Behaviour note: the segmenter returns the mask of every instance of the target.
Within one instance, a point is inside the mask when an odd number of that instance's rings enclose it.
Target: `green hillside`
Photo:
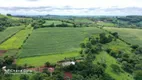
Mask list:
[[[132,16],[120,17],[93,17],[95,16],[81,17],[68,16],[64,17],[60,16],[59,15],[57,19],[55,15],[53,19],[45,16],[21,16],[17,17],[0,15],[0,67],[6,66],[6,69],[20,70],[19,73],[14,72],[14,75],[4,74],[1,67],[0,74],[0,80],[59,80],[64,80],[64,75],[69,73],[73,76],[71,80],[142,80],[142,36],[141,38],[142,30],[140,28],[141,17]],[[23,70],[31,70],[34,72],[24,74],[20,73],[22,69]],[[51,67],[55,69],[51,75],[48,68],[52,68]],[[125,26],[130,28],[115,28],[121,25]],[[136,27],[138,29],[132,29]],[[13,72],[9,72],[10,74]]]
[[[7,40],[0,45],[0,49],[3,50],[15,49],[19,49],[21,46],[22,44],[23,46],[23,43],[26,38],[32,31],[32,27],[27,28],[23,29]]]
[[[129,43],[133,45],[138,45],[142,47],[142,36],[141,38],[142,30],[141,29],[137,29],[125,28],[110,28],[106,27],[103,29],[105,29],[112,32],[118,32],[118,33],[120,37],[121,38]]]
[[[3,31],[0,32],[0,44],[2,42],[17,32],[24,28],[24,26],[16,26],[14,27],[9,27]]]

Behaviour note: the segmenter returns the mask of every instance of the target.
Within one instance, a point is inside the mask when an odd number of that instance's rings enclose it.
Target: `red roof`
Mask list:
[[[65,72],[64,75],[64,80],[67,80],[68,78],[72,79],[72,73],[68,72]]]

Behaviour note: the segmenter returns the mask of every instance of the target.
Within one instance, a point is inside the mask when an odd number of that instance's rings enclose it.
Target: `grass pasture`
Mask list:
[[[80,50],[80,46],[79,45],[84,39],[85,38],[92,34],[97,34],[103,32],[103,30],[97,28],[91,27],[86,27],[82,28],[43,28],[34,30],[32,34],[23,46],[21,51],[19,52],[19,56],[22,57],[26,57],[42,55],[46,55],[54,53],[62,53],[76,51]]]
[[[4,42],[0,45],[0,49],[3,50],[15,49],[19,49],[28,35],[31,33],[32,29],[33,28],[26,28],[22,30],[17,33],[6,41]]]
[[[107,27],[103,28],[105,29],[112,32],[118,32],[120,36],[120,38],[121,38],[126,41],[134,45],[138,45],[142,47],[142,39],[141,34],[142,36],[142,30],[141,29],[137,29],[123,28],[116,28],[112,27],[114,28],[110,27],[112,28]]]
[[[111,64],[115,64],[121,67],[121,65],[117,63],[116,59],[111,56],[105,52],[103,52],[99,53],[97,56],[96,54],[96,58],[94,62],[96,64],[98,62],[105,62],[107,66],[105,72],[112,76],[115,80],[133,80],[133,79],[132,75],[129,74],[125,72],[117,73],[113,72],[111,67],[110,66]],[[128,77],[128,75],[129,75],[129,76]]]
[[[119,50],[129,54],[131,54],[131,50],[130,46],[125,43],[122,41],[118,39],[115,41],[113,41],[104,45],[104,48],[107,49],[108,48],[113,50],[114,51],[118,52]]]
[[[56,54],[52,54],[47,56],[43,56],[31,57],[18,59],[16,62],[18,65],[24,65],[25,64],[34,66],[38,67],[36,66],[43,66],[46,61],[47,63],[47,61],[54,64],[58,62],[56,61],[64,60],[64,58],[77,57],[81,55],[77,52],[70,52],[72,53],[68,53]]]
[[[133,79],[132,75],[124,71],[122,70],[124,69],[120,69],[124,72],[116,73],[115,73],[111,67],[112,64],[119,65],[117,66],[121,67],[121,63],[118,63],[116,59],[115,58],[111,56],[107,53],[105,51],[101,52],[100,53],[96,55],[96,59],[94,61],[95,65],[97,62],[104,63],[107,65],[105,72],[112,76],[115,80],[133,80]],[[103,46],[104,49],[109,49],[107,48],[114,50],[112,51],[116,51],[116,52],[120,50],[124,52],[125,53],[129,53],[127,54],[132,55],[130,46],[125,43],[122,41],[118,39],[115,41],[113,41],[104,45]]]
[[[1,32],[0,33],[0,43],[4,41],[5,39],[9,38],[9,37],[17,32],[23,28],[25,27],[23,26],[18,26],[14,27],[9,27],[5,30]]]
[[[115,25],[115,24],[107,22],[97,22],[97,25],[101,26],[114,27]]]

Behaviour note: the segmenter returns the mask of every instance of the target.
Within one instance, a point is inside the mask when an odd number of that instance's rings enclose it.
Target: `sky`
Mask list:
[[[114,15],[142,15],[142,0],[0,0],[0,12],[1,14],[5,14],[9,13],[13,15],[48,15],[46,14],[55,15]]]

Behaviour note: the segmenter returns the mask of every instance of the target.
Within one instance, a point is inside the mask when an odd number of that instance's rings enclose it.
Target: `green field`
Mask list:
[[[106,27],[103,29],[105,29],[112,32],[118,32],[120,36],[120,38],[121,38],[126,41],[134,45],[137,45],[142,46],[142,39],[141,34],[142,36],[142,30],[141,29],[137,29],[123,28],[110,28]]]
[[[102,26],[110,27],[114,27],[115,25],[115,24],[107,22],[97,22],[97,25]]]
[[[9,50],[1,56],[0,57],[1,58],[5,57],[6,56],[16,56],[16,54],[17,54],[19,50],[17,49],[13,49]]]
[[[1,14],[0,13],[0,18],[4,18],[8,16],[5,16]]]
[[[0,43],[11,36],[12,35],[14,34],[23,28],[25,27],[23,26],[18,26],[14,27],[9,27],[5,30],[1,32],[0,33]]]
[[[21,15],[17,15],[9,14],[1,15],[4,13],[0,13],[0,66],[6,66],[6,69],[9,69],[13,71],[0,71],[0,80],[60,80],[64,80],[67,71],[72,74],[72,80],[142,80],[142,54],[141,56],[142,48],[141,50],[142,44],[142,16],[131,15],[127,16],[115,16],[95,15],[97,16],[89,15],[71,15],[73,16],[65,15],[37,15]],[[52,75],[50,67],[55,69]],[[119,36],[113,35],[114,32],[117,32]],[[69,61],[75,62],[75,64],[70,64]],[[62,12],[62,6],[56,9],[60,9]],[[67,9],[72,9],[66,5]],[[83,10],[86,8],[78,8]],[[44,64],[48,62],[51,64]],[[26,71],[29,70],[30,74]],[[39,9],[46,7],[40,7]],[[141,47],[137,47],[138,44]],[[5,72],[8,74],[6,76]],[[89,9],[92,10],[92,8]]]
[[[45,20],[47,21],[43,24],[44,26],[53,24],[54,22],[54,25],[62,24],[62,22],[61,21],[51,20]]]
[[[73,22],[80,23],[92,23],[94,22],[88,19],[82,18],[78,18],[73,20],[75,21]]]
[[[33,28],[26,28],[17,33],[9,39],[0,45],[0,49],[3,50],[15,49],[19,49],[28,35],[31,33],[32,29]]]
[[[18,65],[24,65],[25,64],[35,66],[43,66],[46,61],[47,63],[47,61],[51,63],[56,64],[57,62],[58,61],[66,59],[64,58],[77,57],[81,55],[77,52],[70,52],[72,53],[68,53],[56,54],[52,54],[47,56],[43,56],[31,57],[18,59],[16,62]]]
[[[97,56],[96,54],[96,58],[94,62],[96,64],[98,62],[105,62],[107,65],[105,72],[109,74],[116,80],[133,80],[133,77],[129,74],[125,72],[122,72],[118,74],[112,71],[112,68],[110,66],[111,64],[115,64],[119,66],[121,66],[121,65],[117,63],[116,59],[111,56],[105,52],[103,52],[99,53]],[[129,76],[128,77],[128,75],[129,75]]]
[[[104,48],[107,49],[108,49],[108,48],[113,50],[114,51],[118,52],[120,49],[120,51],[124,51],[126,53],[131,54],[131,50],[130,46],[118,39],[115,41],[113,41],[104,45]]]
[[[46,20],[46,22],[42,25],[44,26],[48,26],[54,23],[55,26],[60,24],[64,23],[70,26],[73,26],[73,24],[60,21],[52,20]]]
[[[112,76],[115,80],[133,80],[133,78],[131,74],[127,73],[121,69],[123,72],[122,72],[118,74],[114,72],[113,71],[111,67],[111,64],[114,64],[119,66],[120,67],[121,67],[121,63],[118,63],[116,59],[115,58],[111,56],[107,53],[103,51],[104,52],[100,52],[100,53],[96,55],[96,59],[94,61],[95,65],[97,62],[104,63],[107,65],[105,72]],[[112,49],[114,51],[118,52],[119,51],[123,51],[123,52],[128,54],[131,55],[132,55],[130,46],[125,43],[122,41],[118,39],[115,40],[117,41],[113,41],[104,45],[103,44],[103,49]]]
[[[55,53],[62,53],[76,51],[80,50],[80,46],[79,45],[84,39],[85,38],[92,34],[97,34],[103,32],[103,30],[97,28],[91,27],[86,27],[82,28],[46,28],[38,29],[34,30],[32,34],[26,42],[22,48],[23,49],[19,52],[19,56],[22,57],[34,56],[41,55],[45,55]]]

